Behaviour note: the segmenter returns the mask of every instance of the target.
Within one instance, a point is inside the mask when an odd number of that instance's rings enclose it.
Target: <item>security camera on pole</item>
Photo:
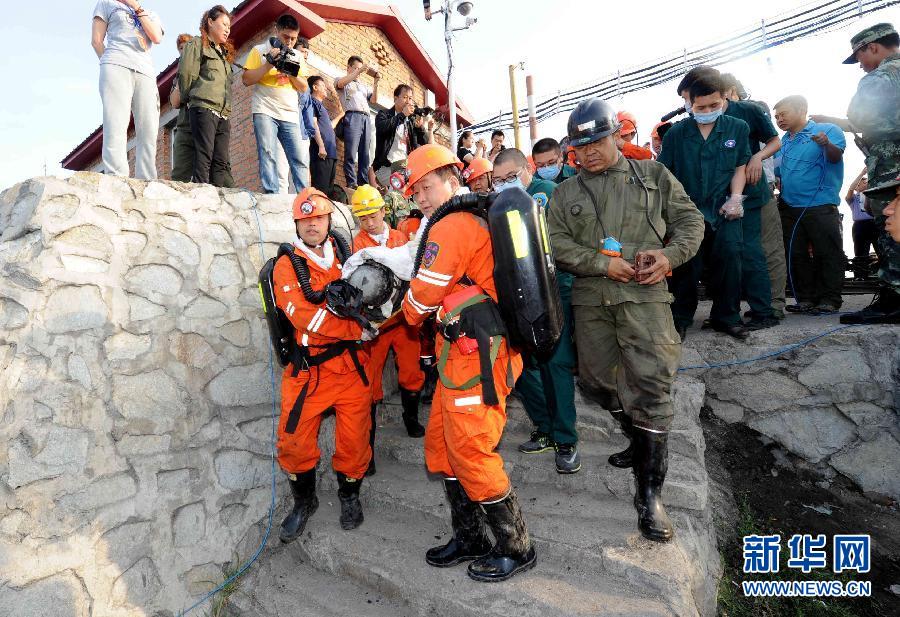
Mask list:
[[[448,71],[447,80],[449,127],[451,146],[451,151],[455,151],[457,147],[457,127],[455,94],[453,84],[453,63],[452,40],[453,32],[467,29],[476,23],[477,19],[469,16],[473,9],[474,3],[467,0],[443,0],[441,8],[432,11],[430,0],[423,0],[423,4],[426,20],[430,21],[433,15],[442,13],[444,17],[444,37],[447,48],[448,60]],[[452,27],[451,18],[454,10],[465,18],[465,26]]]

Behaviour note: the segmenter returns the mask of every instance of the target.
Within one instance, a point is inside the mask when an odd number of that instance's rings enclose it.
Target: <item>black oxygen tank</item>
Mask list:
[[[268,260],[263,266],[259,275],[258,283],[262,304],[270,335],[271,343],[280,364],[285,367],[290,361],[294,334],[294,327],[281,309],[277,307],[275,298],[273,273],[276,261],[283,255],[293,253],[291,244],[281,244],[277,256]]]
[[[556,278],[556,268],[550,245],[546,219],[541,207],[525,190],[514,188],[500,192],[488,209],[487,213],[495,263],[493,273],[498,295],[498,303],[514,347],[540,355],[551,353],[560,337],[563,326],[563,313]]]

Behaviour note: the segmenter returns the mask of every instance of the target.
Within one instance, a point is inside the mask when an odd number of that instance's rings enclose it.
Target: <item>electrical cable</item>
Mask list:
[[[183,617],[204,603],[244,574],[260,556],[267,543],[271,531],[276,503],[276,422],[277,417],[274,360],[272,346],[267,344],[269,351],[269,366],[272,391],[271,466],[272,477],[271,486],[271,498],[266,529],[260,545],[250,559],[245,562],[237,571],[216,587],[206,594],[187,609],[180,612],[178,617]],[[247,193],[252,203],[251,209],[255,215],[259,238],[258,243],[261,261],[265,263],[264,242],[262,227],[256,199],[250,191],[243,189],[242,191]]]

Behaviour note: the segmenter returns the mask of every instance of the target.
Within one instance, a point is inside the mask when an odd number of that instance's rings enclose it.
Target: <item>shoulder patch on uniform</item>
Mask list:
[[[432,266],[438,255],[440,248],[439,244],[432,241],[426,243],[423,253],[423,258],[422,263],[426,268]]]
[[[736,140],[732,139],[731,139],[724,141],[724,146],[727,148],[734,148],[736,145]]]
[[[583,208],[581,204],[575,204],[570,207],[570,211],[573,216],[577,216],[581,213]]]
[[[549,200],[547,194],[544,192],[539,192],[532,196],[538,206],[542,207],[546,207]]]

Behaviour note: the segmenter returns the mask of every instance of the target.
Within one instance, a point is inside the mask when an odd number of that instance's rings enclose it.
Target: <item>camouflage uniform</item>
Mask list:
[[[393,190],[389,190],[383,196],[385,204],[386,217],[391,227],[396,228],[398,222],[409,215],[412,208],[410,202],[403,197],[401,193]]]
[[[669,391],[680,361],[681,346],[668,305],[672,299],[665,280],[653,285],[641,285],[632,280],[624,284],[605,277],[611,257],[600,253],[602,239],[608,234],[621,242],[623,259],[633,262],[636,251],[662,249],[673,268],[683,264],[697,252],[704,235],[704,219],[678,181],[662,164],[648,160],[630,162],[640,175],[640,181],[626,159],[620,156],[618,161],[602,173],[592,173],[582,169],[577,177],[566,180],[554,191],[548,210],[551,244],[559,268],[575,275],[572,294],[580,382],[584,391],[610,411],[623,409],[635,424],[653,430],[668,430],[674,413]],[[669,237],[664,248],[659,237]]]
[[[848,110],[848,118],[855,130],[860,131],[867,147],[866,162],[869,184],[874,187],[891,180],[900,173],[900,53],[895,53],[883,60],[879,66],[860,80],[857,91],[850,103]],[[879,274],[880,278],[900,292],[900,246],[885,230],[885,218],[881,213],[887,202],[872,200],[869,202],[878,230],[877,246],[882,257]],[[895,32],[891,24],[877,24],[854,36],[851,42],[855,54],[864,45]]]

